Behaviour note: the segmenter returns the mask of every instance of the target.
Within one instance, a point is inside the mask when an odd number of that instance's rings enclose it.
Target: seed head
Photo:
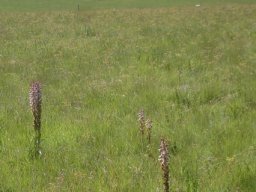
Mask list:
[[[159,153],[160,151],[160,155],[158,160],[160,161],[161,166],[163,170],[167,167],[168,167],[168,162],[169,160],[168,155],[168,151],[166,141],[163,139],[161,139]]]
[[[36,113],[38,116],[41,112],[41,104],[42,100],[41,95],[41,86],[39,82],[36,82],[32,83],[32,84],[30,88],[29,96],[30,106],[32,111],[35,117]]]
[[[144,134],[145,128],[145,119],[144,110],[141,110],[138,114],[138,120],[140,124],[140,130],[142,134]]]
[[[147,135],[149,143],[150,143],[151,139],[152,124],[152,121],[149,119],[147,119],[145,123],[145,126],[147,130]]]
[[[41,86],[39,82],[35,82],[31,84],[29,95],[30,105],[34,118],[34,127],[35,131],[39,131],[40,133],[41,125],[41,105],[42,101],[41,94]]]
[[[167,145],[165,140],[163,139],[161,139],[160,147],[159,152],[160,150],[160,154],[159,159],[163,173],[163,180],[164,188],[165,192],[168,192],[169,190],[169,172],[168,161],[169,161]]]
[[[152,129],[152,121],[149,119],[147,119],[145,125],[147,129],[151,131]]]

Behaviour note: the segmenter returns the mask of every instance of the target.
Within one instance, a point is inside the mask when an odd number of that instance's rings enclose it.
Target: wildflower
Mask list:
[[[41,155],[40,145],[41,135],[41,107],[42,99],[41,90],[41,86],[39,82],[33,82],[30,88],[29,96],[30,106],[33,114],[34,120],[34,121],[35,139],[34,137],[35,142],[34,144],[35,146],[35,157],[37,157],[40,155]]]
[[[144,110],[141,110],[138,114],[138,120],[140,124],[140,130],[142,134],[143,135],[145,131],[145,119]]]
[[[168,161],[169,161],[167,145],[165,140],[163,139],[161,139],[159,153],[160,151],[160,155],[158,160],[160,161],[161,166],[163,173],[163,179],[164,191],[167,192],[169,191],[169,170]]]
[[[147,135],[148,141],[150,144],[151,138],[152,124],[152,121],[149,119],[147,119],[145,123],[145,127],[147,128]]]

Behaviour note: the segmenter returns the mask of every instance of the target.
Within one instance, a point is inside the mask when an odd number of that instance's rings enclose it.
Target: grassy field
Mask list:
[[[0,12],[0,192],[41,191],[136,192],[162,191],[162,172],[158,161],[160,137],[168,139],[170,155],[170,174],[172,191],[189,192],[255,192],[256,186],[256,99],[256,5],[234,4],[191,6],[175,6],[170,8],[122,9],[75,11],[57,11],[24,12],[29,7],[18,8],[6,1],[0,0],[1,10],[23,10],[23,12]],[[40,159],[33,159],[30,154],[33,149],[33,120],[29,105],[28,95],[30,83],[38,79],[42,84],[43,99],[42,114],[42,155]],[[140,135],[137,113],[142,109],[153,122],[151,145]],[[68,3],[60,9],[67,7]]]
[[[49,11],[49,10],[53,11],[60,10],[77,10],[78,6],[80,10],[100,9],[111,8],[157,8],[175,6],[193,6],[196,4],[208,5],[210,4],[214,5],[215,4],[222,4],[237,3],[242,4],[240,3],[246,4],[255,3],[255,0],[202,0],[204,1],[196,0],[0,0],[0,11]]]

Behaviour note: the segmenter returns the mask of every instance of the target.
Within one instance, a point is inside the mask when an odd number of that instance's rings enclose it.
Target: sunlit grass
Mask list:
[[[0,103],[0,191],[158,191],[162,191],[161,168],[157,160],[160,139],[163,135],[168,140],[171,153],[170,158],[170,168],[171,188],[175,191],[255,191],[255,151],[256,79],[256,50],[255,5],[230,5],[228,6],[210,6],[174,8],[109,10],[70,12],[0,13]],[[31,159],[30,152],[33,145],[33,118],[30,111],[28,94],[30,82],[36,79],[42,83],[42,158],[38,160]],[[150,148],[146,139],[142,141],[137,120],[137,112],[142,109],[153,122]]]
[[[96,9],[103,9],[116,8],[120,9],[133,8],[158,8],[178,6],[188,6],[203,5],[201,6],[210,5],[215,5],[235,3],[244,4],[251,4],[256,2],[253,0],[206,0],[202,1],[196,0],[44,0],[40,1],[36,0],[0,0],[0,11],[28,11],[32,12],[41,11],[60,11],[58,10],[78,11]]]

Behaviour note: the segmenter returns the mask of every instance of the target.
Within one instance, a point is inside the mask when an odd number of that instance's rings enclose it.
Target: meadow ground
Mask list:
[[[0,12],[0,180],[0,192],[23,191],[123,191],[162,191],[161,169],[158,161],[160,138],[165,137],[169,142],[171,187],[173,191],[212,191],[216,192],[233,191],[254,192],[256,188],[256,118],[256,22],[256,5],[225,4],[199,7],[191,6],[151,9],[116,9],[87,11],[19,12]],[[31,158],[34,133],[32,123],[33,118],[29,107],[28,94],[30,83],[34,80],[39,80],[43,86],[42,127],[42,156],[39,160]],[[139,125],[137,121],[137,112],[143,108],[146,115],[153,120],[152,139],[151,146],[139,133]]]
[[[250,4],[255,3],[255,0],[205,0],[201,1],[197,0],[40,0],[42,1],[34,0],[0,0],[0,11],[47,11],[52,10],[50,11],[63,10],[73,10],[71,11],[77,10],[78,6],[80,10],[102,9],[111,8],[157,8],[175,6],[193,6],[197,4],[208,5],[217,5],[234,3],[245,4]]]

